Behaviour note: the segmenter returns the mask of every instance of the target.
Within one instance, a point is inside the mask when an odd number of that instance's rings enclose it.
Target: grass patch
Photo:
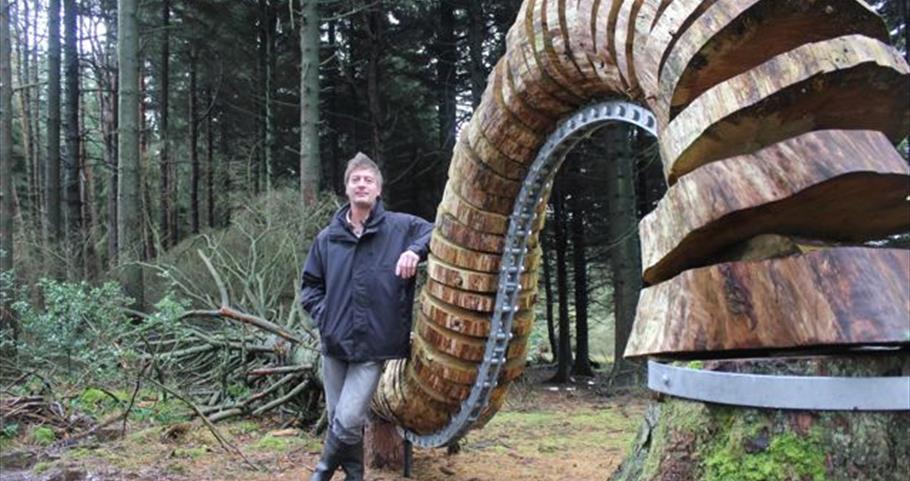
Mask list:
[[[37,444],[43,446],[48,446],[53,443],[57,439],[56,434],[52,429],[46,426],[39,426],[34,429],[31,434],[32,440]]]
[[[193,460],[197,459],[201,457],[210,451],[209,447],[201,446],[203,447],[198,447],[178,448],[174,449],[172,456],[175,458],[189,459]]]

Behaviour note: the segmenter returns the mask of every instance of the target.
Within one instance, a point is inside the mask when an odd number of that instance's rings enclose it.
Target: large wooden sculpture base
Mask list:
[[[849,481],[861,480],[894,481],[910,479],[910,436],[910,412],[832,412],[755,409],[715,405],[663,396],[650,406],[630,455],[609,480],[614,481],[688,480],[716,481],[725,480],[750,481],[800,481],[804,480]],[[910,355],[904,352],[899,354],[867,356],[696,362],[692,364],[703,369],[763,374],[829,376],[882,376],[905,375],[910,371]]]

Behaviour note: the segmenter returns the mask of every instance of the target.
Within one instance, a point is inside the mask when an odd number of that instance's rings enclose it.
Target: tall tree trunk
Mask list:
[[[230,148],[226,122],[220,122],[219,143],[219,151],[223,157],[226,153],[231,151]],[[222,191],[230,194],[232,186],[232,174],[229,162],[224,161],[222,169],[223,179]],[[220,225],[223,227],[229,226],[232,209],[232,205],[226,201],[222,211]],[[230,199],[230,196],[225,196],[224,199]]]
[[[18,40],[15,44],[18,62],[17,75],[18,82],[21,87],[19,92],[20,128],[26,171],[27,185],[26,196],[29,213],[29,221],[34,222],[39,221],[37,205],[37,173],[33,159],[34,155],[34,141],[31,129],[32,124],[31,99],[31,89],[29,77],[30,66],[29,29],[29,2],[20,2],[16,12],[17,17],[21,15],[23,21],[17,22],[12,22],[11,27]],[[21,24],[22,28],[17,27]]]
[[[468,32],[470,59],[469,70],[470,74],[472,107],[475,108],[480,104],[483,92],[486,87],[486,78],[487,72],[483,60],[483,54],[484,50],[483,43],[486,33],[485,13],[483,7],[483,2],[480,0],[468,0],[469,31]]]
[[[108,267],[112,268],[117,265],[118,240],[117,217],[118,184],[117,125],[117,112],[116,43],[116,22],[107,21],[113,12],[106,12],[105,19],[109,34],[105,42],[105,48],[102,65],[98,72],[99,94],[99,104],[101,108],[101,129],[104,147],[103,154],[103,159],[107,174],[107,215],[108,219],[107,242]]]
[[[267,59],[265,77],[265,99],[264,104],[265,116],[264,171],[265,188],[268,193],[272,190],[272,184],[275,142],[275,117],[273,105],[274,89],[274,78],[277,65],[276,43],[277,33],[277,22],[276,8],[272,0],[268,0],[266,14],[266,49],[266,55]]]
[[[555,242],[557,273],[558,320],[558,330],[557,371],[551,382],[564,383],[569,381],[572,361],[568,291],[568,278],[566,254],[568,248],[563,189],[554,187],[553,197]]]
[[[154,168],[152,161],[148,154],[148,148],[150,133],[146,121],[146,113],[147,107],[145,101],[147,90],[145,70],[140,62],[139,67],[139,147],[140,151],[139,156],[140,161],[139,182],[142,190],[140,196],[141,201],[138,215],[140,220],[141,230],[139,236],[141,240],[141,259],[146,260],[156,257],[158,246],[163,245],[165,241],[161,238],[161,233],[156,234],[154,227],[155,221],[153,211],[151,177],[150,173]],[[123,169],[122,165],[118,165],[118,172],[122,175]],[[118,151],[120,146],[119,134],[120,130],[118,122]],[[119,75],[118,77],[118,95],[119,93]],[[118,120],[120,114],[118,105]],[[159,205],[159,210],[163,207]],[[120,241],[118,233],[118,243]]]
[[[319,28],[320,23],[316,0],[301,0],[299,37],[301,56],[301,78],[300,91],[301,99],[300,122],[301,127],[300,148],[300,188],[303,204],[310,205],[315,204],[321,183],[322,166],[320,157],[319,126],[320,119],[319,102],[319,45],[320,41]]]
[[[169,138],[169,64],[170,50],[169,46],[170,30],[170,0],[162,0],[162,28],[161,63],[159,101],[160,172],[159,198],[160,202],[159,221],[160,236],[162,247],[166,248],[176,244],[176,234],[171,230],[174,206],[174,189],[171,185],[172,175],[172,169],[169,157],[170,144]]]
[[[584,220],[585,213],[580,195],[579,189],[573,189],[573,193],[569,200],[569,206],[571,213],[571,224],[573,263],[576,337],[576,353],[572,373],[581,376],[594,376],[590,361],[588,335],[588,293],[586,247]],[[583,175],[578,171],[579,178]]]
[[[81,181],[79,139],[79,66],[77,40],[78,32],[78,16],[76,0],[64,0],[64,81],[65,85],[64,98],[64,115],[65,147],[64,151],[65,179],[66,217],[67,263],[70,270],[69,276],[72,280],[81,276],[83,261],[81,254],[84,240],[80,186]]]
[[[385,165],[384,144],[385,115],[382,94],[382,80],[381,61],[385,45],[384,34],[385,10],[382,0],[376,0],[365,10],[366,20],[366,30],[368,42],[367,81],[367,94],[371,123],[372,158],[381,168]]]
[[[11,274],[13,267],[13,242],[14,226],[13,183],[12,179],[13,167],[12,132],[12,91],[10,15],[8,0],[0,0],[0,274],[4,275]],[[5,294],[0,302],[0,333],[5,337],[8,332],[14,340],[18,337],[18,324],[9,306],[10,301]]]
[[[79,95],[78,101],[79,122],[78,127],[80,134],[78,138],[80,183],[80,195],[81,217],[84,223],[81,232],[82,244],[80,254],[82,258],[82,277],[91,280],[96,279],[101,270],[98,257],[94,245],[94,239],[98,231],[97,223],[98,217],[97,207],[95,202],[96,194],[94,172],[88,159],[87,143],[81,133],[87,131],[85,119],[86,113],[83,96]],[[80,92],[84,92],[80,76],[78,87]],[[79,55],[83,54],[80,49]]]
[[[338,55],[343,51],[337,41],[336,34],[338,21],[333,19],[328,22],[328,50],[320,58],[324,61],[328,59],[328,66],[325,70],[326,79],[328,84],[326,91],[328,98],[326,102],[326,111],[331,112],[338,112],[339,91],[343,88],[342,77],[342,69]],[[337,160],[339,156],[339,133],[342,124],[332,116],[328,116],[324,119],[327,133],[327,145],[321,143],[321,150],[325,148],[327,156],[320,158],[322,177],[319,189],[326,189],[332,192],[341,183],[339,169],[337,165]]]
[[[635,180],[635,164],[631,148],[629,130],[623,126],[605,129],[605,136],[612,155],[608,165],[608,173],[607,192],[609,201],[609,228],[610,244],[614,246],[611,251],[611,263],[613,274],[615,331],[613,376],[614,384],[624,384],[636,381],[638,367],[622,358],[632,328],[641,284],[641,261],[637,226]]]
[[[190,51],[189,73],[190,77],[188,123],[190,131],[189,134],[189,147],[191,170],[190,207],[191,231],[194,235],[199,232],[200,223],[199,218],[199,196],[200,168],[197,150],[198,132],[197,94],[196,90],[197,86],[197,55],[195,46],[191,46]]]
[[[45,192],[46,198],[47,228],[46,237],[53,245],[61,239],[62,214],[61,216],[60,148],[61,106],[60,107],[61,81],[60,0],[50,0],[48,16],[48,98],[47,129],[47,149],[45,173],[46,185]]]
[[[42,117],[41,112],[42,100],[41,89],[37,86],[41,83],[39,71],[40,66],[38,44],[48,42],[43,32],[39,32],[38,24],[39,12],[41,8],[40,3],[36,3],[32,20],[31,29],[33,36],[31,44],[33,51],[33,60],[31,64],[30,83],[36,85],[35,94],[31,96],[33,104],[31,110],[33,123],[31,129],[33,140],[33,170],[36,174],[35,182],[36,202],[36,232],[42,235],[43,230],[46,219],[44,189],[44,166],[42,152],[41,121]]]
[[[253,191],[255,195],[259,194],[266,169],[265,164],[269,160],[268,147],[268,101],[269,43],[269,25],[268,0],[258,0],[258,42],[257,87],[258,91],[257,102],[259,115],[257,120],[259,136],[256,146],[255,162],[252,168]]]
[[[540,239],[542,250],[542,259],[544,280],[546,301],[546,322],[549,347],[554,360],[557,360],[558,347],[554,319],[554,305],[552,281],[552,270],[550,260],[552,255],[549,245],[548,236],[542,231],[540,234]]]
[[[437,88],[438,127],[440,155],[448,161],[455,140],[456,106],[456,93],[457,89],[456,68],[458,57],[457,46],[455,38],[455,19],[454,8],[450,0],[438,0],[439,17],[439,23],[437,31],[437,60],[436,64]]]
[[[141,259],[142,245],[141,190],[140,177],[139,118],[139,49],[137,0],[119,0],[118,17],[119,96],[118,103],[120,126],[118,141],[119,164],[121,171],[118,193],[120,197],[118,204],[119,253],[118,258],[121,263],[121,280],[126,292],[133,300],[136,307],[140,308],[144,305],[142,271],[136,262]]]
[[[215,171],[213,147],[213,121],[214,113],[210,113],[206,118],[206,173],[207,177],[206,182],[207,187],[206,191],[207,195],[207,212],[208,226],[212,228],[216,227],[215,220],[214,197],[214,175]],[[207,106],[212,104],[212,98],[211,87],[207,85],[205,97]]]

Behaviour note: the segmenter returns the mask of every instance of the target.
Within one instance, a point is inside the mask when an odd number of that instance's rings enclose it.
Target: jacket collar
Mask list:
[[[356,241],[357,239],[350,227],[347,221],[347,217],[350,210],[350,204],[346,202],[335,214],[332,222],[330,226],[330,232],[332,240],[347,240]],[[381,199],[377,198],[370,215],[364,223],[364,230],[360,237],[375,233],[381,224],[385,219],[385,210]]]

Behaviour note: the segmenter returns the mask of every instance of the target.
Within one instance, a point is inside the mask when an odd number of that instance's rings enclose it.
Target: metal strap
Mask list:
[[[677,397],[721,404],[762,408],[809,410],[880,411],[910,411],[910,377],[833,377],[766,375],[720,372],[678,367],[652,361],[648,362],[648,387],[652,390]]]
[[[619,122],[635,125],[656,137],[656,120],[649,110],[627,101],[608,101],[584,107],[560,123],[541,148],[530,168],[514,204],[504,244],[499,277],[499,285],[483,362],[479,365],[477,378],[468,397],[446,426],[436,432],[423,435],[399,427],[404,438],[420,447],[438,447],[452,444],[465,435],[486,408],[493,390],[497,384],[500,370],[505,361],[508,343],[511,338],[511,327],[517,304],[521,272],[527,252],[528,241],[536,218],[536,208],[551,184],[567,153],[580,141],[605,124]]]

